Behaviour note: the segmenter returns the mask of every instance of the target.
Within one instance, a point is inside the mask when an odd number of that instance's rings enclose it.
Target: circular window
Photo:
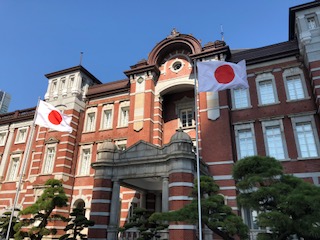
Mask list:
[[[177,71],[182,68],[182,63],[179,61],[175,61],[177,62],[173,63],[172,67],[174,71]]]
[[[184,65],[182,61],[181,60],[177,60],[173,62],[170,67],[170,70],[177,73],[178,72],[182,69]]]

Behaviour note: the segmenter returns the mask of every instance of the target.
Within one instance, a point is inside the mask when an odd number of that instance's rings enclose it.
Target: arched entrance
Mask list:
[[[95,170],[95,180],[93,192],[92,207],[92,212],[99,212],[100,215],[91,216],[91,219],[95,221],[96,225],[89,230],[89,238],[103,238],[107,237],[108,240],[113,240],[117,239],[120,206],[120,186],[126,186],[132,189],[136,189],[141,193],[139,197],[141,205],[146,205],[148,196],[154,195],[154,210],[165,211],[177,210],[190,201],[190,195],[196,170],[196,157],[194,153],[192,141],[189,135],[179,129],[172,137],[169,143],[161,147],[142,141],[138,142],[124,151],[120,152],[116,150],[112,142],[105,142],[99,150],[97,162],[93,163],[92,166]],[[183,239],[184,235],[189,237],[195,235],[195,227],[192,225],[180,224],[171,224],[169,227],[169,239]]]

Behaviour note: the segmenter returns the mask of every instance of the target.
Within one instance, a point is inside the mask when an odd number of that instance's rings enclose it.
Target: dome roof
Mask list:
[[[184,130],[180,129],[182,128],[178,129],[174,135],[172,136],[170,141],[172,142],[177,141],[188,141],[192,142],[192,140],[188,134],[182,131]]]
[[[109,141],[106,141],[104,142],[100,145],[99,150],[115,150],[116,148],[115,144],[113,142]]]

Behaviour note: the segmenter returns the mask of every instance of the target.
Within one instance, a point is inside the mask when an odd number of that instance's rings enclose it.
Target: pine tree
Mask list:
[[[16,239],[22,239],[26,237],[30,238],[32,240],[41,240],[43,236],[56,234],[57,230],[53,228],[47,228],[48,223],[51,221],[66,220],[63,216],[56,214],[52,214],[53,210],[58,207],[60,208],[67,206],[68,199],[64,191],[61,181],[54,179],[49,179],[45,184],[45,189],[41,196],[38,198],[34,204],[22,210],[19,214],[21,218],[20,222],[16,224],[15,228],[16,234],[14,235]]]
[[[87,239],[87,235],[83,233],[81,233],[83,229],[84,229],[95,224],[95,222],[87,219],[85,215],[84,209],[80,208],[75,208],[71,214],[69,215],[72,217],[67,220],[70,222],[65,228],[64,231],[68,232],[59,238],[61,240],[70,240],[81,239],[83,240]]]
[[[268,157],[253,156],[242,159],[235,164],[233,171],[233,176],[237,183],[237,187],[239,190],[238,203],[245,208],[256,210],[258,212],[257,223],[261,228],[267,228],[268,232],[262,233],[258,235],[258,239],[270,239],[274,240],[289,239],[293,236],[307,240],[311,240],[320,239],[320,188],[301,179],[290,175],[284,174],[281,163],[274,158]]]
[[[4,212],[2,216],[0,218],[0,239],[5,239],[7,235],[10,221],[11,213],[12,212]],[[10,229],[9,238],[13,238],[15,232],[13,228],[18,221],[18,218],[14,216],[13,216],[11,225]],[[18,209],[15,211],[19,211]]]
[[[218,193],[219,187],[210,176],[201,176],[200,179],[201,206],[202,216],[202,223],[223,239],[228,240],[235,239],[235,234],[242,239],[248,239],[248,227],[243,222],[240,216],[236,215],[229,206],[225,205],[224,197]],[[197,184],[196,182],[192,194],[193,200],[182,208],[178,210],[165,213],[156,213],[152,215],[151,219],[158,221],[162,220],[173,221],[182,221],[196,224],[198,221],[198,211]]]
[[[137,228],[140,234],[140,237],[136,239],[139,240],[150,240],[155,238],[153,237],[159,237],[159,231],[166,229],[168,226],[168,224],[164,223],[160,221],[160,222],[150,218],[151,213],[145,209],[143,208],[135,208],[133,211],[133,215],[129,220],[123,227],[119,229],[120,232],[124,232],[129,229],[133,228]]]

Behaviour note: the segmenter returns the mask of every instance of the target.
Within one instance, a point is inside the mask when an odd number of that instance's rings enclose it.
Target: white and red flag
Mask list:
[[[200,62],[197,63],[198,71],[198,91],[200,92],[219,91],[227,89],[246,88],[250,87],[248,85],[245,60],[240,61],[238,64],[222,61],[218,61],[214,61]]]
[[[57,131],[66,132],[72,132],[72,127],[70,126],[71,120],[72,118],[60,112],[61,111],[50,104],[40,100],[37,109],[35,124],[40,125],[38,126],[49,128]]]

